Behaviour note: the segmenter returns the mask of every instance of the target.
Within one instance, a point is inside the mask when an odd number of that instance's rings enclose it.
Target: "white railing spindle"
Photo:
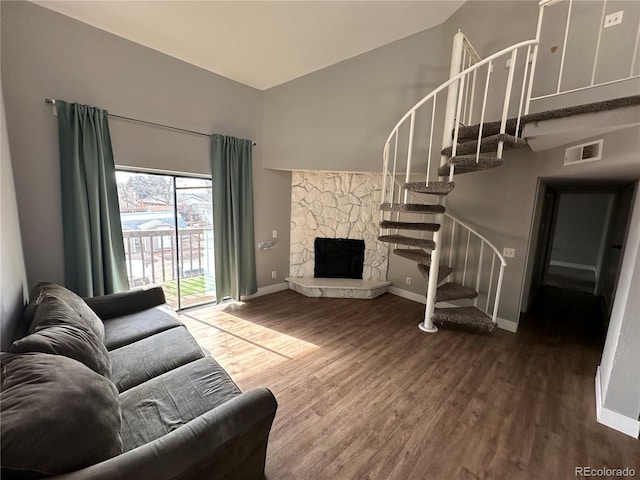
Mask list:
[[[503,134],[506,132],[506,125],[508,116],[508,112],[512,89],[518,50],[514,49],[511,53],[510,66],[504,100],[501,121],[500,133]],[[497,158],[502,158],[504,144],[504,140],[500,140],[498,144],[497,154]]]
[[[452,157],[456,157],[458,138],[459,134],[460,120],[460,115],[462,103],[462,97],[464,89],[466,75],[460,79],[460,84],[458,85],[459,93],[457,102],[457,106],[455,118],[455,123],[453,139],[452,148]]]
[[[433,144],[433,134],[435,121],[436,103],[436,97],[434,97],[432,107],[432,112],[430,130],[428,150],[427,168],[426,175],[427,181],[427,185],[429,182],[429,174],[431,170],[431,160]]]
[[[560,93],[561,89],[561,85],[564,66],[565,57],[570,25],[571,21],[571,15],[573,0],[569,0],[569,4],[567,14],[567,18],[565,27],[565,31],[563,43],[559,73],[556,93]]]
[[[488,312],[491,295],[491,286],[493,282],[493,278],[495,265],[496,253],[492,256],[492,261],[490,273],[490,277],[488,285],[489,285],[489,289],[487,293],[487,301],[485,309],[486,312],[487,310]]]
[[[525,60],[525,65],[524,69],[522,86],[518,109],[515,131],[514,135],[517,140],[519,137],[519,130],[523,108],[523,105],[525,97],[525,88],[527,84],[527,77],[529,66],[529,62],[531,51],[531,45],[529,45],[527,49]]]
[[[467,265],[468,265],[469,250],[471,234],[471,230],[467,230],[467,239],[465,252],[465,256],[463,272],[462,285],[464,286],[466,282]]]
[[[500,266],[499,277],[495,292],[495,297],[493,311],[492,320],[494,324],[497,323],[497,317],[500,297],[503,279],[504,271],[504,264]]]
[[[480,286],[482,270],[485,242],[481,241],[480,251],[479,255],[478,268],[475,287],[476,292],[480,293]],[[478,307],[477,306],[478,300],[477,296],[474,301],[474,306]]]
[[[479,130],[477,142],[476,155],[476,162],[478,162],[480,157],[482,135],[488,95],[489,84],[493,66],[492,62],[489,62],[487,69],[487,74],[485,84],[481,114],[479,126]]]

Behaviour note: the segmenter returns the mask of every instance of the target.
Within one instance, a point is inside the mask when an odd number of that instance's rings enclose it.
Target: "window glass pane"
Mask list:
[[[155,174],[116,171],[128,277],[131,288],[149,284],[159,284],[163,286],[168,304],[177,309],[215,300],[215,292],[213,256],[213,229],[211,183],[210,179],[194,178]]]
[[[176,177],[176,188],[177,210],[183,222],[178,225],[178,233],[180,240],[180,294],[181,308],[207,302],[215,301],[214,258],[213,245],[213,212],[211,180],[195,178]]]

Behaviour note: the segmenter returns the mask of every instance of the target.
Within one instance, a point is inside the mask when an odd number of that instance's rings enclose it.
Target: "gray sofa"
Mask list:
[[[242,393],[221,366],[203,351],[165,302],[164,292],[158,287],[99,297],[83,299],[56,284],[42,283],[35,287],[24,313],[22,326],[25,330],[2,356],[2,392],[0,409],[2,430],[2,479],[54,478],[60,480],[99,479],[109,480],[155,479],[263,479],[268,437],[278,404],[269,389],[261,388]]]

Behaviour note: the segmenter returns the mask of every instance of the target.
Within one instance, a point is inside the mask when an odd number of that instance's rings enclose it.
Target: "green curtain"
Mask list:
[[[257,292],[255,257],[255,248],[252,173],[252,141],[215,134],[212,137],[212,160],[213,211],[216,295],[218,302],[228,297],[239,300],[241,295],[248,295]]]
[[[94,296],[112,293],[128,289],[123,238],[119,210],[114,160],[108,126],[108,112],[94,107],[56,100],[59,137],[63,221],[65,280],[66,286],[81,296]]]

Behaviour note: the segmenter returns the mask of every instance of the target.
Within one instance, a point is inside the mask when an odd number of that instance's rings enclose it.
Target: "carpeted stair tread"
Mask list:
[[[503,160],[495,157],[481,157],[477,159],[475,156],[455,156],[448,161],[449,165],[442,165],[438,170],[438,176],[448,176],[451,164],[455,165],[454,174],[459,174],[468,173],[496,168],[497,168],[503,165]]]
[[[424,182],[409,182],[404,184],[404,188],[410,191],[417,193],[440,195],[448,195],[455,187],[454,182],[442,181],[434,181],[427,184]]]
[[[410,237],[402,235],[383,235],[378,237],[378,240],[383,242],[418,247],[422,248],[431,249],[435,248],[435,244],[433,240]]]
[[[394,249],[393,252],[396,255],[418,262],[419,264],[423,264],[428,265],[431,259],[429,253],[421,249]]]
[[[438,287],[436,293],[436,302],[450,301],[452,300],[471,299],[477,297],[478,293],[472,289],[455,283],[449,282]]]
[[[521,132],[525,124],[529,123],[568,117],[576,115],[606,111],[640,105],[640,95],[624,97],[609,100],[545,111],[521,116],[520,130]],[[458,141],[477,140],[479,133],[479,124],[464,126],[459,127],[458,136]],[[483,137],[499,134],[501,122],[498,121],[484,123],[482,133]],[[506,133],[510,135],[514,135],[517,119],[511,118],[506,121]],[[451,133],[453,138],[454,132]]]
[[[475,307],[455,307],[453,308],[435,308],[432,318],[434,323],[438,326],[445,327],[448,325],[453,326],[463,326],[472,328],[475,330],[490,332],[496,327],[490,318],[486,314]]]
[[[385,220],[380,222],[380,227],[384,229],[401,229],[405,230],[426,231],[435,232],[440,229],[440,224],[436,223],[418,222],[406,222]]]
[[[589,113],[595,113],[640,105],[640,95],[634,95],[625,97],[568,107],[524,115],[521,120],[523,124],[572,116]]]
[[[464,126],[459,127],[458,136],[458,143],[473,140],[477,140],[479,133],[480,124],[474,124],[476,125]],[[483,124],[482,137],[486,137],[496,135],[500,133],[501,125],[501,121],[494,121],[492,122],[487,122]],[[507,120],[505,127],[505,132],[506,134],[515,136],[515,130],[518,119],[512,118]],[[522,120],[519,129],[521,133],[523,125]],[[452,139],[455,133],[452,130]]]
[[[441,205],[433,204],[434,205],[416,204],[406,204],[398,203],[392,205],[388,203],[381,204],[381,210],[386,211],[396,212],[415,213],[423,214],[428,213],[440,214],[445,212],[445,207]]]
[[[514,136],[506,134],[498,134],[485,137],[481,140],[480,148],[480,152],[483,153],[496,151],[498,145],[500,141],[504,141],[504,148],[522,148],[528,146],[526,140],[520,138],[516,139]],[[456,155],[466,155],[476,153],[478,144],[477,140],[474,140],[463,143],[459,143],[456,151]],[[452,156],[453,147],[447,147],[441,151],[441,154],[447,156]]]
[[[437,282],[438,285],[452,273],[453,269],[449,267],[445,266],[440,266],[438,273],[438,277]],[[418,268],[423,277],[428,280],[429,275],[430,271],[430,265],[423,263],[419,263]]]

